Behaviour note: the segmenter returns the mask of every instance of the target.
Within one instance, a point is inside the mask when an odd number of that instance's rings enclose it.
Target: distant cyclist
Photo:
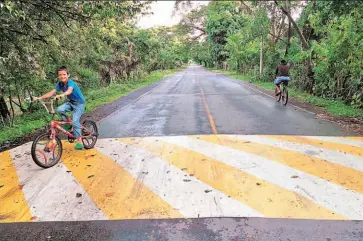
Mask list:
[[[278,65],[276,69],[274,84],[275,84],[275,90],[276,96],[282,93],[281,92],[279,85],[282,81],[288,81],[290,80],[289,71],[289,66],[285,60],[281,60],[281,64]]]

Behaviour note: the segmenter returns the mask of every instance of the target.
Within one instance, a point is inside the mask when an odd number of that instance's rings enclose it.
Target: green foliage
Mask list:
[[[295,88],[290,86],[289,89],[289,96],[290,96],[299,100],[310,103],[317,106],[322,107],[326,111],[331,114],[338,116],[363,118],[363,112],[359,111],[353,107],[346,104],[340,100],[332,100],[320,97],[314,96],[305,92],[300,91]],[[253,80],[252,76],[241,75],[234,72],[228,71],[216,70],[222,73],[226,74],[231,77],[245,81],[250,81],[255,85],[267,90],[272,91],[274,90],[274,85],[270,82],[265,82],[257,80]],[[216,69],[210,68],[212,71]]]
[[[76,81],[80,84],[80,88],[84,89],[88,89],[92,88],[92,89],[100,87],[99,86],[100,82],[100,78],[99,74],[95,71],[89,68],[86,68],[78,67],[75,72],[76,72],[76,77],[78,81]]]
[[[87,113],[102,105],[108,103],[128,94],[129,93],[137,89],[145,86],[151,83],[158,81],[167,76],[174,73],[181,69],[170,69],[172,70],[154,71],[147,75],[145,75],[137,81],[125,83],[117,84],[113,84],[103,88],[91,89],[85,93],[85,97],[87,100]],[[14,127],[5,127],[1,129],[0,134],[0,144],[5,142],[10,141],[29,133],[44,126],[49,123],[50,119],[50,115],[46,114],[44,108],[37,103],[37,111],[23,115],[15,119]]]
[[[335,106],[334,101],[343,102],[348,105],[361,110],[363,106],[363,73],[362,69],[363,49],[363,23],[362,19],[363,1],[333,1],[309,1],[302,5],[300,1],[286,1],[268,2],[259,1],[247,2],[211,1],[207,8],[205,22],[208,39],[194,45],[191,57],[197,62],[209,66],[222,67],[222,62],[227,63],[228,70],[235,71],[239,74],[251,76],[252,79],[270,82],[274,79],[276,67],[282,59],[286,59],[291,66],[290,73],[292,77],[291,86],[302,92],[308,92],[319,98],[327,99],[327,103]],[[287,14],[282,11],[281,6],[287,11],[302,10],[300,18],[296,20],[296,27],[291,23],[290,28]],[[259,74],[261,43],[263,42],[263,64],[262,79],[258,78]],[[302,38],[298,33],[299,31],[307,42],[308,48],[304,46]],[[340,110],[334,113],[345,113]]]
[[[7,99],[10,95],[18,105],[29,95],[40,96],[53,88],[57,80],[55,69],[61,65],[66,65],[72,76],[81,87],[83,91],[93,88],[105,87],[112,84],[125,82],[139,78],[143,73],[161,69],[168,69],[176,67],[188,62],[189,58],[189,40],[174,28],[163,27],[145,30],[136,28],[134,24],[136,17],[145,13],[149,5],[149,1],[80,1],[42,0],[6,0],[0,7],[1,16],[0,21],[0,87],[1,93],[5,93]],[[27,112],[32,110],[21,108],[22,112]],[[19,100],[15,100],[13,96],[19,96]]]
[[[40,105],[30,105],[25,103],[24,99],[31,96],[40,96],[51,90],[57,81],[56,68],[61,65],[67,66],[73,79],[78,83],[87,100],[87,109],[89,110],[123,95],[134,89],[161,78],[168,71],[158,71],[179,67],[189,61],[190,47],[190,36],[181,31],[178,26],[140,29],[135,26],[136,19],[145,13],[149,8],[150,1],[72,1],[50,0],[7,0],[0,4],[0,84],[1,106],[7,106],[13,115],[13,126],[7,124],[12,121],[1,122],[0,140],[2,141],[18,137],[44,125],[47,122],[39,118],[45,115]]]
[[[210,43],[208,42],[203,42],[199,43],[192,45],[191,50],[191,55],[190,57],[194,59],[197,63],[202,64],[207,67],[211,67],[213,64],[212,56],[211,55],[209,49],[210,51]]]
[[[229,57],[229,52],[225,48],[227,41],[227,37],[238,31],[239,28],[244,25],[246,21],[242,15],[237,14],[236,2],[224,1],[211,1],[207,12],[206,23],[206,31],[208,34],[208,38],[210,42],[210,48],[212,60],[220,64],[224,61]]]
[[[362,93],[363,83],[362,74],[363,44],[362,34],[363,24],[361,20],[363,16],[361,12],[357,9],[353,9],[349,15],[335,16],[330,19],[324,27],[319,25],[321,19],[319,15],[315,15],[312,21],[318,34],[323,34],[327,37],[322,38],[319,42],[313,41],[312,49],[316,52],[316,60],[317,64],[314,69],[316,77],[319,81],[316,82],[314,93],[320,96],[337,99],[344,99],[349,103],[359,108],[363,107],[363,98]]]

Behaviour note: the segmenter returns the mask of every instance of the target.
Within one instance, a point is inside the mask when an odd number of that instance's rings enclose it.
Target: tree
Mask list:
[[[207,36],[206,26],[205,28],[206,15],[208,7],[206,6],[201,6],[196,9],[191,10],[191,12],[184,15],[183,15],[182,19],[178,25],[179,30],[180,32],[190,36],[193,40],[196,40],[201,39]]]
[[[224,48],[227,42],[227,37],[232,34],[236,32],[246,21],[242,15],[236,14],[236,2],[215,1],[211,1],[208,7],[207,16],[206,30],[208,35],[208,39],[211,43],[211,55],[214,61],[220,66],[228,57],[228,53]]]

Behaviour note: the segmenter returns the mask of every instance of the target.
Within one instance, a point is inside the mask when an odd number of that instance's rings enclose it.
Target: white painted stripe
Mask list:
[[[223,217],[227,216],[240,217],[262,217],[262,215],[248,206],[232,198],[189,175],[185,172],[147,151],[122,143],[117,140],[111,140],[103,139],[98,141],[97,149],[104,154],[117,161],[118,164],[173,207],[177,209],[182,214],[187,218],[204,217]],[[205,193],[205,190],[213,190],[213,192]],[[188,182],[182,181],[185,179],[192,180]]]
[[[33,221],[62,221],[103,220],[108,219],[99,209],[82,187],[74,178],[72,173],[67,173],[68,169],[61,163],[51,168],[45,169],[38,167],[33,161],[30,154],[31,142],[11,150],[10,152],[18,174],[19,181],[23,186],[23,191],[32,214],[36,219]],[[81,192],[82,196],[77,199],[76,194]]]
[[[204,141],[186,137],[149,137],[153,140],[158,139],[164,141],[195,151],[256,176],[269,182],[300,194],[316,203],[350,219],[357,220],[363,220],[363,196],[356,192],[347,189],[303,172],[259,156],[235,150],[231,148],[211,143]],[[298,178],[290,178],[293,176],[298,176]]]
[[[363,141],[356,140],[352,139],[338,137],[322,136],[303,136],[305,137],[317,140],[332,142],[336,143],[341,144],[349,145],[358,147],[363,148]]]
[[[346,154],[342,152],[321,148],[306,144],[303,144],[286,141],[268,138],[262,136],[242,135],[236,135],[232,137],[244,140],[280,148],[297,152],[307,155],[315,157],[334,163],[358,170],[363,172],[363,158],[350,154]]]

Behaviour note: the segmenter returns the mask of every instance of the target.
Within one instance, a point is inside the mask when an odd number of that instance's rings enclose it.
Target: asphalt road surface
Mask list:
[[[186,69],[98,109],[100,116],[110,114],[98,122],[100,137],[94,149],[75,151],[72,144],[64,141],[61,162],[52,168],[42,169],[35,165],[30,156],[30,142],[0,154],[0,240],[137,240],[207,241],[211,240],[290,241],[316,240],[323,241],[363,241],[363,138],[342,131],[339,126],[316,118],[314,113],[289,103],[285,106],[276,102],[274,98],[244,82],[191,65]]]
[[[119,137],[142,136],[186,135],[203,134],[258,134],[340,136],[345,135],[338,126],[326,121],[315,119],[313,113],[304,111],[291,105],[284,106],[268,96],[262,94],[241,81],[210,71],[198,66],[193,66],[168,78],[136,100],[130,102],[119,111],[115,112],[102,121],[99,127],[101,138]]]

